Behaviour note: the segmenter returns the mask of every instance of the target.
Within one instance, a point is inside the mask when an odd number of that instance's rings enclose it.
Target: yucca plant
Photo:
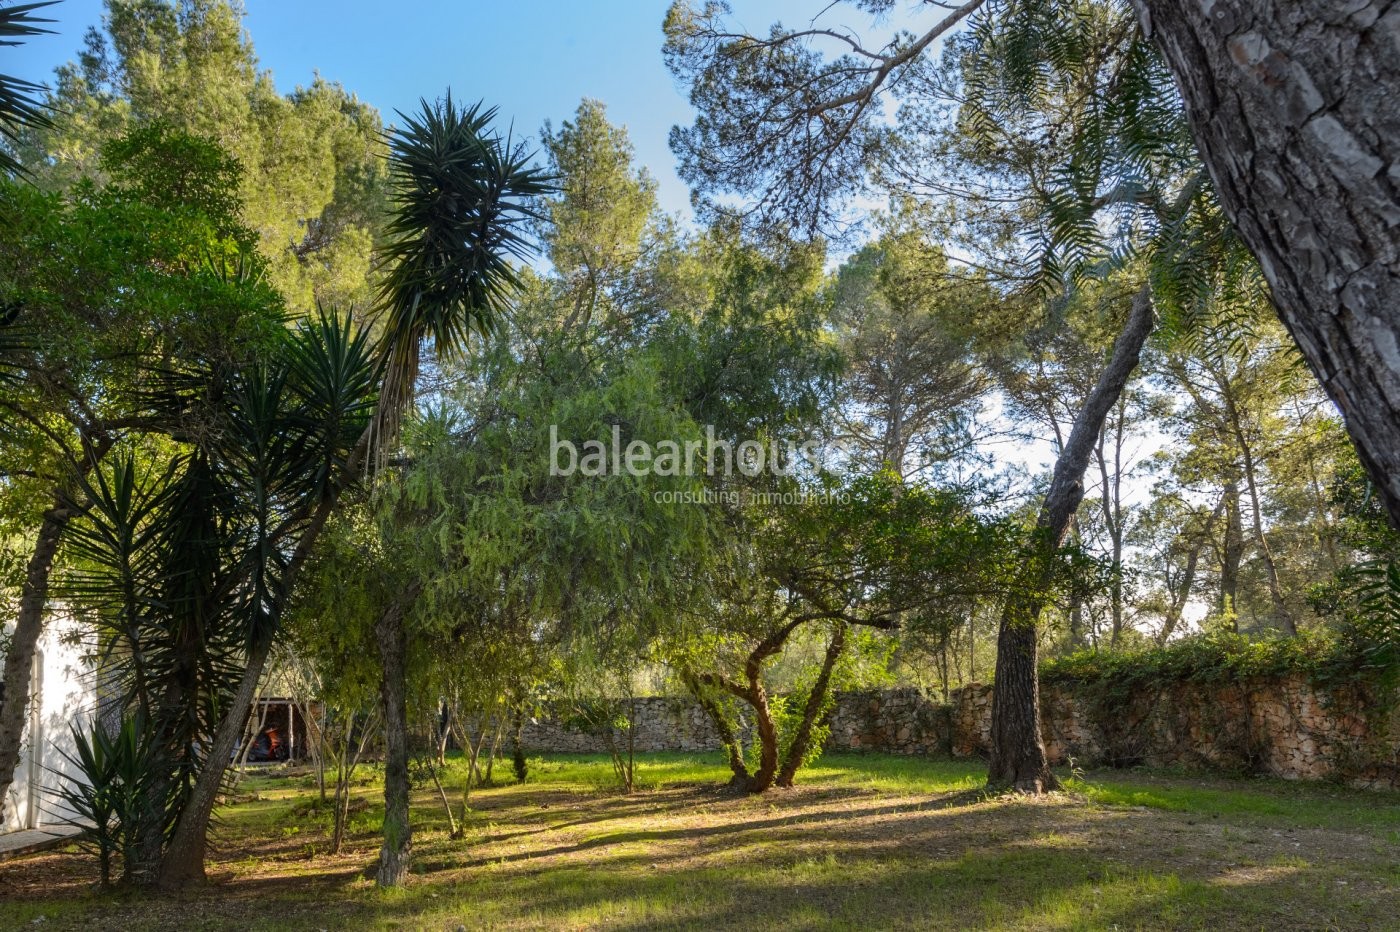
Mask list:
[[[129,872],[133,871],[145,824],[162,819],[164,808],[152,792],[152,780],[158,772],[145,719],[140,714],[125,717],[113,733],[98,723],[89,730],[70,725],[74,751],[60,751],[77,770],[77,777],[64,776],[55,794],[62,822],[83,830],[79,843],[94,850],[98,856],[101,885],[110,886],[114,858],[119,856]]]
[[[128,880],[153,880],[183,812],[193,804],[211,807],[228,757],[212,739],[225,726],[250,668],[260,671],[287,602],[290,555],[368,421],[373,402],[375,366],[369,339],[342,319],[324,313],[283,336],[262,361],[165,373],[152,388],[151,406],[175,441],[147,439],[82,480],[74,505],[83,516],[74,525],[70,545],[75,567],[66,585],[69,600],[97,623],[103,667],[120,674],[113,679],[124,709],[142,723],[151,779],[145,789],[160,817],[142,821],[136,856],[126,860]]]
[[[386,230],[390,242],[380,257],[385,274],[378,299],[386,318],[380,350],[384,371],[383,389],[375,420],[377,450],[387,450],[397,441],[400,419],[411,402],[424,343],[429,340],[440,357],[464,352],[472,336],[492,332],[519,278],[512,261],[525,259],[531,249],[523,224],[536,215],[532,202],[551,191],[551,178],[540,168],[531,166],[531,153],[491,129],[497,110],[479,104],[460,108],[449,94],[434,104],[424,100],[416,117],[399,114],[405,125],[389,137],[393,212]]]
[[[0,73],[0,134],[7,146],[12,147],[18,142],[19,130],[26,128],[45,128],[52,124],[38,95],[44,91],[43,86],[20,78]],[[54,21],[34,15],[39,10],[55,4],[58,0],[43,1],[0,8],[0,46],[19,46],[24,39],[52,32],[38,25]],[[17,160],[3,148],[0,148],[0,173],[20,173],[24,170]]]

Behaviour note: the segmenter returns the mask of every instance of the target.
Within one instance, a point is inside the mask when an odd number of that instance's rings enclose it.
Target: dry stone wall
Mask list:
[[[1356,682],[1321,686],[1298,674],[1217,684],[1180,679],[1124,697],[1104,696],[1083,683],[1059,682],[1042,686],[1042,731],[1051,761],[1089,766],[1170,766],[1236,773],[1262,773],[1289,779],[1339,779],[1358,786],[1400,787],[1400,696],[1382,695],[1378,687]],[[973,685],[951,692],[945,704],[912,688],[839,693],[830,720],[829,750],[965,757],[985,756],[990,748],[991,686]],[[654,697],[638,700],[636,751],[692,751],[718,749],[719,739],[700,707],[687,699]],[[530,751],[605,752],[605,739],[571,730],[548,717],[527,723],[523,742]]]
[[[633,738],[635,752],[674,751],[701,751],[721,748],[721,742],[710,721],[698,704],[687,698],[645,697],[636,700],[634,719],[637,724]],[[604,737],[569,727],[554,716],[547,715],[526,720],[522,734],[522,745],[529,751],[569,753],[607,753],[608,747]]]

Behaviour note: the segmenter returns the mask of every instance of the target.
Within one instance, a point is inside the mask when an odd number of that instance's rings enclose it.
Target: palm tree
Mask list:
[[[18,142],[18,130],[25,128],[43,128],[51,125],[42,103],[35,95],[44,90],[42,86],[10,75],[0,74],[0,137],[11,147]],[[26,38],[52,32],[37,25],[51,20],[34,16],[35,11],[55,4],[58,0],[45,1],[0,8],[0,46],[18,46]],[[23,168],[11,154],[0,149],[0,173],[11,174],[23,173]]]
[[[410,405],[424,345],[429,340],[440,358],[465,353],[472,337],[494,331],[505,304],[520,282],[511,260],[525,260],[533,248],[522,232],[523,223],[536,216],[531,203],[550,191],[550,179],[542,170],[529,166],[530,154],[490,130],[497,110],[476,105],[460,109],[449,94],[436,104],[422,100],[418,116],[399,114],[405,126],[390,137],[394,211],[386,229],[390,240],[380,259],[385,275],[378,299],[385,316],[381,353],[385,369],[382,400],[375,418],[375,448],[382,453],[396,443],[399,420]]]
[[[203,803],[196,774],[222,770],[227,758],[207,743],[235,702],[247,665],[263,663],[289,596],[288,542],[305,533],[312,513],[367,426],[375,401],[375,359],[369,338],[346,320],[323,314],[282,335],[256,358],[164,372],[150,395],[153,417],[167,436],[181,438],[174,456],[124,450],[114,463],[80,478],[69,547],[75,568],[66,584],[68,598],[96,622],[105,687],[119,698],[126,723],[140,723],[141,768],[152,779],[121,820],[125,879],[138,884],[156,881],[176,820]]]
[[[389,136],[393,207],[380,264],[385,279],[378,299],[384,325],[375,353],[380,382],[373,418],[356,443],[328,466],[316,494],[306,499],[293,527],[274,541],[274,550],[288,555],[276,591],[281,599],[291,593],[297,573],[343,493],[371,469],[382,468],[397,441],[400,422],[412,404],[423,353],[428,343],[440,358],[466,352],[473,335],[491,332],[520,280],[510,260],[526,258],[531,248],[522,227],[534,214],[532,202],[550,190],[550,177],[530,164],[531,155],[491,129],[496,110],[478,105],[460,109],[449,95],[438,102],[422,101],[418,116],[399,115],[405,124]],[[166,848],[160,874],[160,885],[172,889],[203,880],[207,830],[213,805],[277,632],[275,616],[257,639],[249,639],[243,675],[215,730],[209,751]],[[408,850],[406,759],[387,765],[386,799],[393,794],[393,810],[402,813],[401,851]],[[384,626],[392,657],[394,642],[402,649],[402,615]],[[403,735],[402,702],[396,721],[385,721],[391,735]],[[385,689],[403,697],[402,678]]]
[[[395,212],[387,230],[392,240],[383,257],[386,274],[379,299],[387,317],[380,351],[384,372],[382,396],[371,432],[379,466],[397,441],[400,421],[412,402],[424,344],[430,340],[439,358],[464,353],[473,337],[494,331],[507,299],[520,283],[510,259],[524,259],[530,247],[520,227],[534,215],[531,204],[550,190],[550,178],[529,164],[530,155],[489,129],[497,111],[476,105],[459,110],[449,93],[442,102],[422,102],[419,116],[403,118],[406,124],[390,141]],[[377,876],[381,886],[399,885],[407,874],[411,835],[409,823],[405,693],[406,616],[417,593],[411,589],[389,607],[375,628],[384,671],[383,692],[386,741],[384,840]]]

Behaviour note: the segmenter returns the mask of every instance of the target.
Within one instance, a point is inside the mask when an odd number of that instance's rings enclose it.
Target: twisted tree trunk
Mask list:
[[[699,678],[688,671],[682,671],[681,678],[711,722],[727,754],[728,762],[732,775],[731,786],[748,786],[750,775],[743,757],[743,751],[740,739],[732,723],[717,700],[702,685]]]
[[[829,688],[831,676],[837,662],[844,651],[847,627],[845,622],[838,621],[827,649],[821,671],[808,696],[803,719],[795,733],[786,757],[775,781],[779,787],[792,788],[797,770],[801,767],[811,742],[812,732],[822,711]]]
[[[1038,625],[1047,592],[1053,581],[1056,553],[1062,544],[1084,494],[1083,479],[1095,445],[1107,417],[1128,382],[1156,320],[1148,285],[1144,285],[1133,298],[1131,314],[1115,343],[1107,365],[1077,418],[1055,465],[1052,481],[1041,508],[1034,534],[1025,556],[1025,571],[1007,599],[1001,620],[993,694],[992,747],[988,784],[1037,794],[1059,786],[1049,767],[1040,733],[1037,664]]]
[[[1340,406],[1362,461],[1394,521],[1400,522],[1400,6],[1388,0],[1212,0],[1133,0],[1145,33],[1160,49],[1181,90],[1194,137],[1223,206],[1263,268],[1280,317],[1330,397]]]

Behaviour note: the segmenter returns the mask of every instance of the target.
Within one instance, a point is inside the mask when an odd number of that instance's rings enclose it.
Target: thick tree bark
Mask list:
[[[988,784],[1036,794],[1059,786],[1049,767],[1040,733],[1037,664],[1037,629],[1045,597],[1053,579],[1055,555],[1084,496],[1084,477],[1102,427],[1138,364],[1143,346],[1156,323],[1149,287],[1145,284],[1133,298],[1130,315],[1112,350],[1110,359],[1077,417],[1056,463],[1051,485],[1042,504],[1032,542],[1027,551],[1025,576],[1009,595],[1001,618],[993,696],[992,747]]]
[[[1212,0],[1133,0],[1144,30],[1161,51],[1182,92],[1191,128],[1224,208],[1262,266],[1280,316],[1330,397],[1340,406],[1360,457],[1394,521],[1400,522],[1400,5],[1384,0]]]
[[[4,809],[15,770],[19,761],[24,728],[29,709],[33,660],[42,629],[52,567],[65,528],[73,513],[62,496],[58,496],[53,505],[44,515],[24,578],[15,629],[6,655],[3,675],[4,699],[0,706],[0,822],[4,817]]]
[[[407,658],[407,636],[405,617],[417,595],[416,584],[392,603],[377,622],[375,632],[382,664],[381,694],[386,741],[383,840],[376,878],[380,887],[400,886],[407,877],[411,854],[411,830],[409,816],[408,738],[406,666]]]
[[[169,892],[205,880],[205,859],[207,851],[207,827],[223,781],[223,776],[231,761],[251,708],[272,644],[270,638],[254,648],[249,657],[247,666],[202,767],[161,861],[158,885]]]
[[[808,696],[803,719],[795,733],[787,755],[776,780],[778,786],[788,788],[793,786],[796,773],[801,766],[810,745],[812,732],[828,692],[831,675],[837,662],[844,650],[847,628],[845,622],[838,622],[826,652],[822,668]]]

